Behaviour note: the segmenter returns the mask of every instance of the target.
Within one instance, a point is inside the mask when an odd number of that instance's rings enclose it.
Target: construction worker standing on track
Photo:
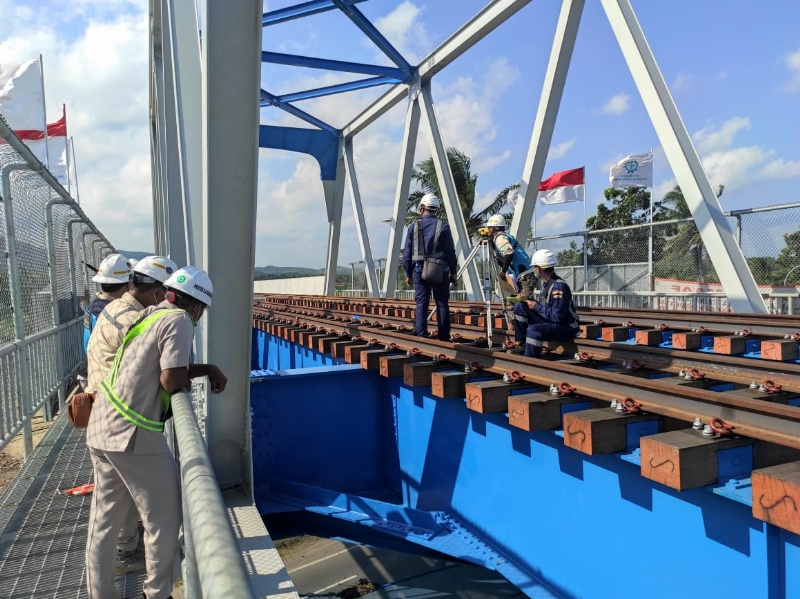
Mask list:
[[[114,586],[114,545],[131,495],[142,518],[147,573],[143,588],[146,599],[163,599],[171,597],[173,564],[178,548],[178,535],[181,522],[181,502],[178,470],[163,434],[163,424],[168,416],[170,395],[187,388],[192,377],[208,376],[212,393],[224,391],[228,379],[214,364],[190,364],[193,327],[212,302],[213,288],[211,281],[203,270],[188,266],[177,271],[164,282],[165,300],[157,305],[146,308],[126,334],[107,379],[102,382],[91,412],[86,437],[94,469],[94,486],[86,547],[86,574],[89,599],[106,599],[118,596]]]
[[[407,237],[403,254],[403,265],[407,275],[406,281],[409,286],[414,285],[416,303],[415,314],[415,335],[428,337],[427,321],[431,292],[436,303],[437,317],[438,339],[450,341],[449,294],[450,283],[456,284],[457,262],[452,235],[448,224],[436,218],[436,212],[440,206],[439,199],[434,194],[425,194],[419,203],[420,219],[408,227]],[[446,263],[441,282],[432,283],[422,278],[424,258],[436,258]]]
[[[524,272],[530,269],[531,265],[527,254],[524,249],[512,235],[506,231],[507,226],[506,219],[500,214],[495,214],[488,219],[485,225],[492,240],[497,262],[500,268],[501,275],[515,291],[520,291],[518,277]],[[512,281],[508,281],[507,275],[512,276]]]
[[[112,254],[103,259],[91,281],[100,284],[100,289],[97,293],[95,298],[86,309],[84,319],[84,350],[87,350],[90,336],[99,315],[110,302],[120,297],[127,291],[131,273],[127,258],[120,254]]]
[[[532,254],[531,263],[535,274],[543,283],[538,299],[526,299],[513,306],[515,339],[518,344],[508,352],[515,354],[523,354],[528,357],[540,357],[544,340],[567,341],[572,339],[580,332],[579,321],[576,309],[572,300],[570,287],[555,272],[556,258],[550,250],[541,249]]]
[[[163,284],[177,269],[177,265],[170,259],[160,256],[149,256],[139,261],[135,262],[128,291],[107,305],[99,315],[90,337],[87,350],[88,374],[87,392],[97,393],[103,380],[107,377],[112,368],[116,353],[122,343],[127,331],[145,308],[158,304],[164,300],[165,291]],[[137,549],[139,537],[138,524],[139,516],[133,501],[129,496],[128,514],[119,532],[117,544],[117,555],[122,556]]]

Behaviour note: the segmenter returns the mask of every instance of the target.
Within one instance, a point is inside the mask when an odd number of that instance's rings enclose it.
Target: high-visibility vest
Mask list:
[[[107,379],[100,384],[107,399],[120,415],[131,423],[144,429],[156,432],[164,432],[164,422],[169,409],[171,397],[162,387],[160,391],[162,403],[162,420],[156,421],[145,417],[131,408],[114,392],[113,388],[116,383],[119,367],[125,349],[132,340],[138,336],[163,317],[171,313],[185,312],[180,309],[167,309],[157,311],[149,315],[134,325],[125,336],[121,345],[116,354],[112,368]]]

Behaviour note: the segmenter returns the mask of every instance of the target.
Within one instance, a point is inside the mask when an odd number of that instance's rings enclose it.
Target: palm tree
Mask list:
[[[471,159],[457,148],[447,148],[447,156],[453,176],[456,192],[470,238],[476,238],[478,230],[489,216],[499,211],[505,203],[509,191],[517,188],[518,184],[511,185],[502,190],[491,204],[479,212],[473,214],[478,175],[471,172]],[[418,205],[422,197],[427,193],[432,193],[441,199],[442,195],[432,156],[415,165],[410,176],[421,188],[408,196],[408,209],[405,223],[410,224],[419,218]],[[437,216],[446,220],[445,210],[443,206]]]

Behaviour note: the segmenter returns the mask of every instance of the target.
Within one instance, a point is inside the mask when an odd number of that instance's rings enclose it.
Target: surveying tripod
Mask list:
[[[467,267],[480,255],[483,265],[483,286],[481,290],[486,308],[486,335],[488,347],[492,347],[492,317],[491,300],[493,295],[500,297],[503,314],[508,328],[511,326],[511,320],[506,305],[506,294],[499,282],[500,278],[499,268],[494,259],[493,250],[490,246],[491,240],[487,238],[482,238],[473,248],[457,272],[456,279],[460,279]],[[429,321],[435,312],[435,306],[428,316]],[[493,281],[497,282],[497,288],[493,290]]]

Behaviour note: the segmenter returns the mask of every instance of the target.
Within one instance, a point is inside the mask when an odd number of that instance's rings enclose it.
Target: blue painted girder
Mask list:
[[[268,26],[327,11],[339,8],[332,0],[313,0],[307,2],[281,9],[264,13],[262,17],[262,26]],[[343,0],[344,5],[352,5],[366,0]]]

